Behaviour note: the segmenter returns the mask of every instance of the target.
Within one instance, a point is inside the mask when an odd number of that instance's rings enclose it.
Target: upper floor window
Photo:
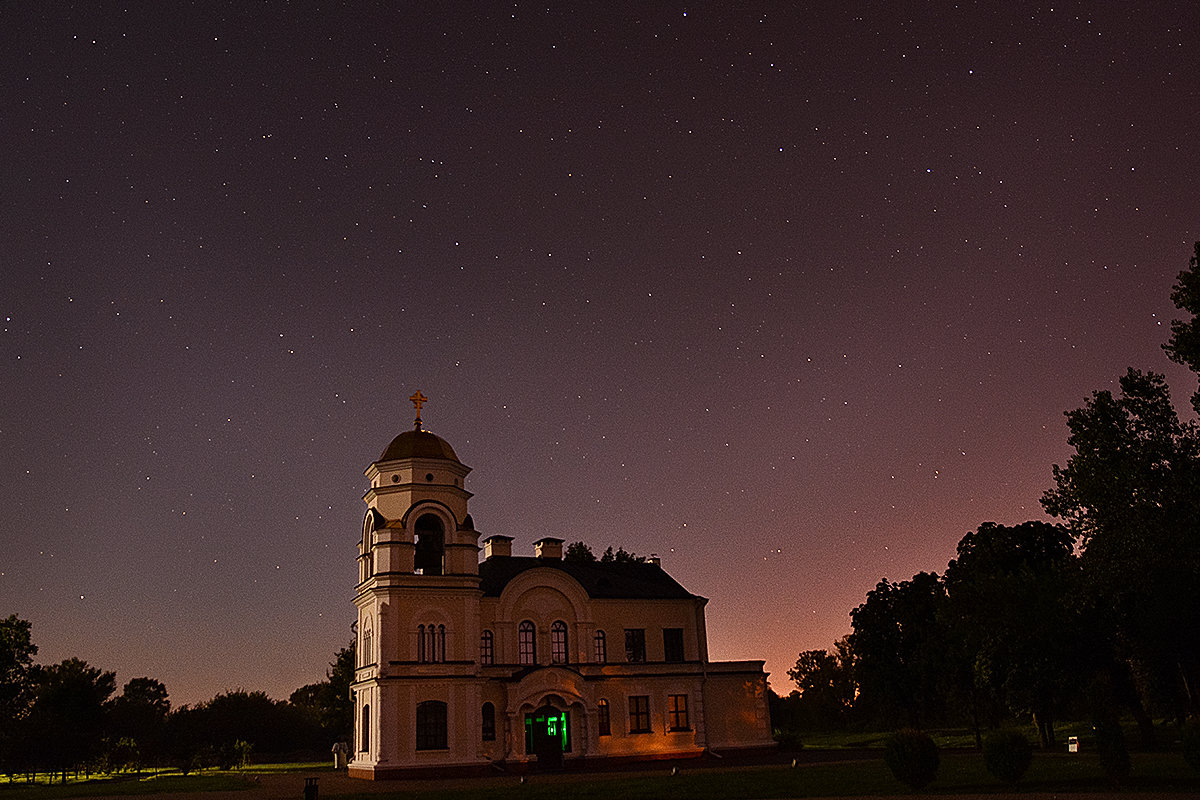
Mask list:
[[[536,647],[535,640],[536,630],[533,622],[527,620],[520,623],[518,631],[518,659],[520,664],[525,665],[532,665],[536,664]]]
[[[416,750],[432,750],[447,749],[447,707],[445,703],[440,701],[425,701],[417,704],[416,715]]]
[[[594,662],[603,664],[607,662],[606,637],[604,630],[597,630],[594,635]]]
[[[480,642],[480,663],[483,665],[490,665],[494,664],[494,636],[491,630],[484,630],[481,635]]]
[[[645,629],[625,629],[625,640],[626,660],[629,662],[646,662]]]
[[[664,660],[668,662],[681,662],[685,660],[684,655],[683,632],[683,628],[663,628],[664,654]]]
[[[569,662],[568,636],[567,625],[562,620],[553,622],[551,629],[551,657],[552,663],[564,664]]]

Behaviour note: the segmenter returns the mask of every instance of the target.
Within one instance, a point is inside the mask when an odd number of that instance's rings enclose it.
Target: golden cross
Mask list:
[[[416,408],[417,414],[414,424],[414,426],[418,431],[421,426],[421,418],[420,414],[422,405],[429,399],[422,394],[420,390],[417,390],[416,393],[409,398]]]

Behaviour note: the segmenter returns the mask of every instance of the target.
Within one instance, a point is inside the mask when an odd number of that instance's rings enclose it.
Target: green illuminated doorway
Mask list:
[[[563,754],[571,751],[569,716],[567,711],[557,709],[547,705],[525,715],[525,745],[526,753],[536,755],[540,767],[553,769],[561,767]]]

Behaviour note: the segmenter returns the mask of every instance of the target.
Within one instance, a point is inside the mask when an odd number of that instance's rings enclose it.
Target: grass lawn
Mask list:
[[[724,800],[728,798],[780,798],[879,795],[912,795],[908,789],[893,778],[880,757],[866,760],[797,765],[699,767],[684,764],[675,776],[665,767],[636,772],[572,773],[528,776],[524,785],[515,775],[446,781],[397,781],[389,785],[358,784],[347,779],[320,781],[321,800],[376,800],[414,798],[433,800],[559,800],[566,795],[575,800],[624,798],[654,800]],[[160,796],[181,793],[248,790],[248,797],[255,796],[255,777],[295,774],[291,781],[300,781],[300,775],[335,778],[331,768],[323,764],[264,765],[230,772],[211,771],[201,775],[166,774],[150,779],[103,779],[60,785],[0,783],[0,800],[46,800],[140,794]],[[1110,790],[1094,754],[1036,754],[1028,775],[1015,789],[1009,790],[986,772],[981,754],[970,752],[944,752],[937,780],[923,791],[922,795],[1003,794],[1106,792]],[[1132,777],[1121,787],[1121,794],[1152,792],[1200,795],[1200,774],[1188,766],[1178,753],[1134,753]]]

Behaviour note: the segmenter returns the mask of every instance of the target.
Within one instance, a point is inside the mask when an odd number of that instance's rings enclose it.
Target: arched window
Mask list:
[[[518,649],[519,663],[523,665],[532,665],[536,664],[536,651],[535,638],[536,630],[533,622],[527,620],[520,623],[518,633]]]
[[[445,703],[440,701],[425,701],[417,704],[416,715],[416,750],[438,750],[447,749],[447,708]]]
[[[426,653],[426,635],[425,626],[422,624],[418,626],[417,637],[417,661],[424,662],[427,660]]]
[[[359,752],[368,752],[370,749],[370,705],[364,704],[361,711],[361,719],[359,747]]]
[[[494,636],[492,630],[484,630],[481,635],[480,642],[480,663],[483,665],[490,665],[494,664]]]
[[[362,644],[361,665],[365,665],[374,663],[373,646],[373,638],[370,617],[365,620],[362,636]]]
[[[551,629],[551,657],[552,663],[566,664],[569,660],[568,637],[567,626],[562,620],[553,622]]]
[[[445,625],[438,625],[437,633],[436,652],[434,660],[438,662],[445,662],[446,658],[446,630]]]
[[[416,522],[414,527],[415,539],[415,567],[417,572],[424,575],[442,575],[444,566],[444,552],[445,542],[444,527],[440,518],[433,514],[423,514]]]
[[[444,662],[446,657],[446,630],[445,625],[436,625],[432,624],[426,625],[419,625],[417,633],[417,661],[425,663]]]
[[[606,636],[604,630],[597,630],[594,635],[594,661],[597,663],[606,663],[607,659],[606,654]]]
[[[610,711],[607,699],[599,699],[597,706],[598,736],[607,736],[611,735]]]
[[[482,705],[481,712],[481,737],[483,741],[494,741],[496,737],[495,712],[494,705],[490,702],[486,702]]]

